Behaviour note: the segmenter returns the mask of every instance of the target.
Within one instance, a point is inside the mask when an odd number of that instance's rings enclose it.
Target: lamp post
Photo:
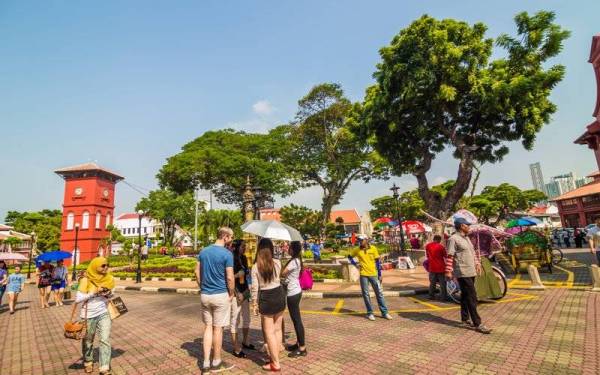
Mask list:
[[[76,273],[77,259],[78,253],[77,255],[78,249],[78,241],[79,223],[75,223],[75,237],[74,251],[73,253],[74,257],[73,264],[72,277],[72,281],[73,283],[76,279]]]
[[[400,233],[400,244],[401,256],[406,256],[404,240],[403,221],[402,216],[400,210],[400,206],[399,202],[400,196],[398,192],[399,191],[399,187],[394,184],[396,183],[394,183],[391,189],[393,193],[393,197],[395,202],[396,208],[396,214],[398,222]]]
[[[253,191],[252,186],[250,182],[250,176],[247,176],[245,185],[243,193],[243,209],[244,221],[249,221],[255,219],[255,195]]]
[[[143,214],[144,214],[142,210],[139,210],[138,213],[138,244],[138,258],[136,274],[136,283],[141,283],[141,243],[141,225]]]
[[[35,238],[36,234],[33,230],[30,235],[31,235],[32,242],[30,251],[29,256],[29,261],[27,275],[27,279],[31,279],[30,278],[31,269],[32,255],[35,248],[35,243],[36,245]]]

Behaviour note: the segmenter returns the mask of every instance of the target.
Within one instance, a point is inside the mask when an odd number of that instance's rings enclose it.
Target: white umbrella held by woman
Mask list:
[[[258,236],[276,240],[291,241],[304,241],[299,231],[287,225],[275,220],[253,220],[245,223],[241,226],[242,232],[253,234]]]

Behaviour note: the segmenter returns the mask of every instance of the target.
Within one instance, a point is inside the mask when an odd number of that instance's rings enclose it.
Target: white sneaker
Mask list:
[[[375,316],[372,314],[368,314],[367,316],[367,320],[368,319],[372,321],[375,321]]]
[[[392,320],[394,318],[388,313],[383,316],[383,317],[388,320]]]

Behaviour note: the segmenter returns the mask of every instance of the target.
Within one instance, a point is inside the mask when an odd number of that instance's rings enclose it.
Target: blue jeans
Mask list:
[[[596,250],[595,254],[596,254],[597,261],[598,263],[596,264],[600,265],[600,250]]]
[[[99,371],[106,371],[110,370],[111,352],[110,337],[112,321],[108,312],[107,312],[97,317],[87,319],[87,333],[82,342],[82,350],[84,358],[84,363],[92,363],[94,359],[93,356],[93,343],[96,332],[99,334]]]
[[[360,276],[360,283],[362,294],[366,308],[367,308],[367,314],[373,314],[373,309],[371,303],[371,299],[369,293],[369,282],[373,289],[382,315],[386,315],[388,311],[383,295],[383,292],[377,276]]]

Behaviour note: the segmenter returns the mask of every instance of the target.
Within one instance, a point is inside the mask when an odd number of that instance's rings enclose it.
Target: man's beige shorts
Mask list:
[[[230,313],[231,305],[230,298],[228,293],[223,293],[219,294],[210,295],[206,294],[201,294],[202,316],[202,320],[204,324],[219,327],[224,327],[229,325],[230,319]]]

